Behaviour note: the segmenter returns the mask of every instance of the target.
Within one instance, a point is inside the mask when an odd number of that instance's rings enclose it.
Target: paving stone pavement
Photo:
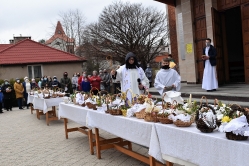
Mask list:
[[[0,162],[0,166],[73,166],[145,166],[145,164],[116,150],[110,149],[102,151],[102,159],[97,159],[96,155],[90,155],[90,153],[87,136],[79,132],[75,132],[69,133],[69,139],[65,139],[63,120],[55,121],[50,122],[50,126],[46,126],[45,116],[41,116],[40,120],[36,119],[36,114],[31,114],[29,110],[20,110],[17,108],[13,108],[13,111],[4,111],[4,113],[0,115]],[[148,154],[148,149],[137,144],[133,144],[133,150],[139,153],[146,155]],[[100,135],[107,139],[115,136],[100,130]],[[80,126],[70,120],[67,127],[76,127]],[[180,166],[176,164],[173,166]]]

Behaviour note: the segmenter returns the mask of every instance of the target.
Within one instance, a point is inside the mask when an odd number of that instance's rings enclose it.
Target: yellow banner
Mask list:
[[[186,45],[186,52],[188,53],[192,53],[193,51],[192,47],[193,49],[192,44],[193,43],[189,43],[187,44]]]

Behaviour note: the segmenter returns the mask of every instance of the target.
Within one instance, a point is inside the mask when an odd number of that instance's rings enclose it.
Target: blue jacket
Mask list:
[[[3,94],[4,93],[0,92],[0,104],[3,100]]]
[[[217,57],[216,48],[215,50],[214,46],[210,45],[209,52],[208,50],[209,59],[211,66],[216,66],[216,55]],[[204,47],[203,50],[203,55],[205,55],[205,51],[206,47]],[[205,66],[205,59],[204,61],[204,68]]]
[[[82,81],[81,84],[82,91],[86,92],[90,92],[91,88],[90,82],[86,81],[88,82]]]

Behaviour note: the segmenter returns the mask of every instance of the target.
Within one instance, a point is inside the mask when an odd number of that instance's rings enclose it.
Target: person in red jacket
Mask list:
[[[84,78],[88,77],[86,76],[86,72],[82,72],[82,76],[79,76],[78,79],[78,90],[81,91],[82,91],[81,84],[84,79]]]
[[[101,78],[97,75],[97,71],[93,71],[93,76],[90,77],[89,80],[91,84],[93,94],[96,95],[97,95],[98,91],[99,89],[100,91],[100,86]]]

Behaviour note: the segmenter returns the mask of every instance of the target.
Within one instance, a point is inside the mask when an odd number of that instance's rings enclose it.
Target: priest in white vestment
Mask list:
[[[143,94],[145,90],[149,88],[149,81],[145,74],[143,69],[139,66],[138,61],[134,53],[130,52],[126,55],[126,56],[125,60],[126,64],[121,66],[120,67],[118,70],[114,71],[111,72],[112,76],[112,78],[116,80],[116,81],[120,81],[121,87],[121,91],[124,92],[129,89],[134,93],[132,94]],[[127,97],[131,102],[131,94],[129,93],[127,93]]]
[[[216,49],[211,44],[211,39],[207,38],[206,41],[206,46],[203,50],[203,54],[202,58],[204,61],[204,68],[202,84],[202,89],[205,89],[207,92],[216,91],[216,90],[218,87],[218,83],[216,69]]]
[[[154,86],[162,96],[164,92],[173,90],[174,91],[179,91],[181,87],[181,78],[179,74],[178,74],[176,70],[170,68],[169,66],[170,60],[166,58],[164,58],[161,62],[161,68],[157,73],[155,80]]]

